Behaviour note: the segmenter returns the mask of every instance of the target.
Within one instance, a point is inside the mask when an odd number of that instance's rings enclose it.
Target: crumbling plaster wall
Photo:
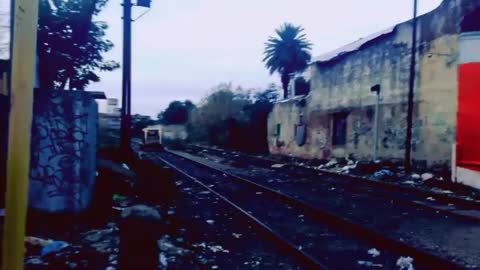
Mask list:
[[[392,33],[382,36],[363,45],[359,50],[344,55],[325,63],[315,63],[310,66],[311,78],[311,92],[305,99],[304,106],[300,106],[298,100],[284,101],[276,105],[269,117],[269,133],[270,151],[275,154],[285,154],[308,158],[321,158],[342,157],[350,155],[363,159],[371,158],[373,154],[373,130],[375,95],[369,91],[372,86],[379,83],[382,87],[380,113],[379,138],[379,154],[381,158],[400,159],[404,156],[404,144],[406,129],[406,119],[411,40],[411,22],[396,25]],[[445,0],[437,9],[419,18],[418,33],[418,50],[413,129],[413,158],[427,165],[442,164],[449,164],[451,153],[451,147],[455,140],[457,97],[457,68],[459,25],[464,14],[476,8],[480,7],[480,3],[468,0]],[[348,112],[347,123],[347,143],[343,146],[332,146],[332,113]],[[294,127],[299,121],[301,114],[307,126],[307,139],[305,145],[299,147],[294,141]],[[283,125],[280,138],[275,137],[275,126],[278,122]]]

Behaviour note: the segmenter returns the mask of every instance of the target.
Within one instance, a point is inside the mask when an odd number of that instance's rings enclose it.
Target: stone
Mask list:
[[[423,173],[421,176],[422,180],[425,181],[430,180],[434,178],[434,175],[431,173]]]
[[[281,168],[285,166],[285,164],[275,164],[271,165],[271,168]]]
[[[401,256],[397,261],[396,264],[399,268],[399,270],[414,270],[413,262],[413,258],[409,257],[405,257]]]
[[[161,217],[160,213],[155,208],[144,205],[133,205],[135,206],[128,207],[123,210],[121,216],[123,219],[132,218],[138,218],[146,221],[150,220],[154,221],[158,221],[162,218]]]
[[[394,175],[395,174],[391,171],[386,169],[382,169],[382,170],[375,172],[372,177],[377,180],[383,180],[389,177],[393,177]]]
[[[379,251],[375,248],[373,248],[369,250],[366,252],[370,255],[375,258],[375,257],[380,256],[380,251]]]

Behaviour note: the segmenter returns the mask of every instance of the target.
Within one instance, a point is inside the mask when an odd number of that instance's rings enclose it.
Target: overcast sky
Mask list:
[[[153,0],[151,11],[133,24],[132,91],[132,109],[134,113],[155,115],[166,107],[170,101],[188,99],[197,102],[208,93],[211,88],[221,82],[230,82],[248,88],[262,88],[272,82],[280,82],[276,75],[270,77],[261,60],[265,42],[278,26],[285,22],[290,22],[304,27],[308,38],[314,44],[312,53],[314,57],[332,50],[370,34],[407,20],[412,16],[412,0]],[[122,28],[120,0],[110,0],[107,6],[97,19],[107,21],[110,27],[107,36],[115,44],[115,48],[105,56],[109,59],[122,61]],[[91,85],[89,89],[106,91],[108,97],[121,97],[121,69],[114,72],[101,74],[101,82]],[[420,12],[425,13],[437,7],[442,0],[420,0]],[[134,16],[142,13],[144,8],[134,7]]]

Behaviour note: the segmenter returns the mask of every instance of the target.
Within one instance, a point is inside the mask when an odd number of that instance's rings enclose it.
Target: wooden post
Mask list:
[[[159,251],[157,241],[160,237],[161,233],[159,230],[161,217],[156,209],[145,205],[136,205],[123,210],[120,223],[120,237],[119,260],[119,270],[144,269],[158,269]]]
[[[9,137],[7,166],[6,214],[5,218],[3,242],[3,270],[19,270],[23,269],[26,216],[28,197],[28,189],[30,165],[30,144],[33,102],[33,94],[36,52],[36,44],[39,1],[25,0],[15,0],[12,8],[14,16],[13,23],[13,38],[11,84],[11,106],[9,126]]]

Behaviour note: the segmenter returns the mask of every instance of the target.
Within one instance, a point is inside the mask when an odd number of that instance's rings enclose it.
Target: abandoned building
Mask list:
[[[352,156],[358,159],[372,159],[374,155],[374,126],[376,94],[371,92],[372,85],[380,85],[380,93],[378,136],[378,159],[403,160],[405,149],[406,121],[412,39],[412,21],[407,21],[316,58],[311,63],[307,73],[311,91],[306,95],[293,95],[276,103],[268,119],[268,133],[269,149],[272,154],[290,155],[299,157],[325,159]],[[472,111],[472,104],[480,104],[480,95],[472,92],[473,88],[480,89],[480,68],[480,0],[444,0],[441,5],[429,13],[418,17],[417,58],[415,85],[412,154],[416,166],[451,165],[453,154],[458,154],[457,163],[480,171],[480,145],[476,140],[480,135],[479,125],[472,125],[473,118],[480,119],[480,113]],[[465,64],[475,65],[463,76],[460,67]]]

